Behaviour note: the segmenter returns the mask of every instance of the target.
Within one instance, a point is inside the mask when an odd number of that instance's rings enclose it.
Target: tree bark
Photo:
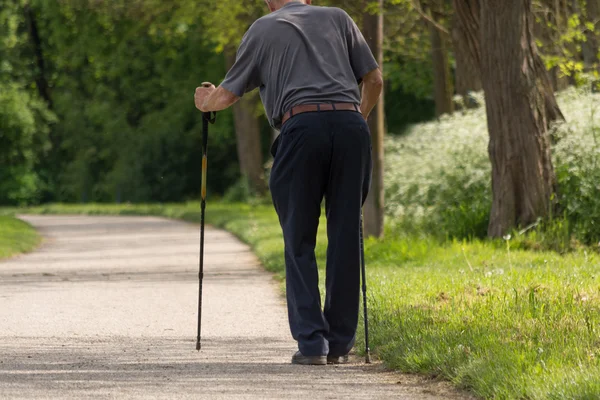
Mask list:
[[[482,80],[485,93],[490,138],[489,154],[492,165],[492,178],[493,200],[488,231],[490,237],[501,237],[516,226],[524,226],[548,215],[552,206],[551,199],[555,189],[555,176],[551,158],[551,152],[548,128],[552,116],[548,108],[547,75],[537,51],[533,34],[534,21],[531,0],[514,0],[508,8],[504,2],[494,0],[481,0],[481,20]]]
[[[438,28],[431,23],[429,23],[431,39],[432,53],[431,52],[433,66],[434,78],[434,96],[436,108],[436,116],[454,112],[453,95],[453,88],[450,71],[448,47],[445,40]],[[437,21],[435,14],[431,17]]]
[[[552,56],[562,56],[562,51],[557,44],[560,40],[560,36],[565,32],[567,28],[568,14],[565,14],[565,5],[557,0],[542,0],[539,4],[542,10],[538,13],[539,20],[536,19],[534,23],[534,37],[542,43],[542,48],[538,49],[541,55]],[[553,91],[562,91],[569,87],[569,77],[561,75],[560,66],[554,66],[548,70],[547,74]],[[553,26],[549,28],[548,24]]]
[[[35,56],[35,61],[37,69],[35,76],[35,81],[40,97],[46,101],[49,109],[53,108],[52,98],[50,92],[50,86],[47,79],[46,65],[42,47],[41,39],[35,14],[29,4],[24,4],[24,13],[29,35],[29,39]]]
[[[590,71],[595,70],[600,72],[600,62],[599,58],[600,46],[600,35],[598,32],[600,29],[600,0],[587,0],[585,15],[585,21],[593,23],[595,26],[595,32],[587,31],[586,34],[587,40],[582,46],[583,53],[586,70]]]
[[[453,0],[455,14],[453,24],[452,35],[453,45],[456,62],[456,70],[455,74],[456,84],[456,92],[465,99],[467,107],[474,106],[474,103],[467,101],[469,92],[477,92],[482,90],[481,73],[481,58],[479,38],[480,36],[480,7],[479,0]]]
[[[554,93],[555,92],[544,63],[536,48],[536,51],[533,55],[536,71],[540,71],[537,77],[538,81],[538,88],[543,95],[545,107],[547,128],[550,128],[552,124],[557,121],[564,121],[565,119],[556,100]]]
[[[384,145],[385,124],[384,97],[382,93],[381,98],[370,115],[368,122],[371,134],[373,167],[371,188],[364,207],[364,231],[366,236],[382,237],[384,230]],[[384,35],[383,30],[384,26],[383,13],[383,0],[378,0],[379,8],[379,13],[375,15],[368,14],[363,17],[363,33],[369,45],[381,68],[383,68],[383,43]]]
[[[234,121],[237,148],[240,171],[243,178],[248,180],[251,190],[260,195],[267,193],[267,186],[264,175],[263,155],[261,149],[260,121],[256,114],[258,98],[253,94],[247,94],[240,99],[233,107]],[[235,63],[235,51],[227,51],[226,54],[227,67],[230,68]]]
[[[571,14],[568,5],[567,1],[558,0],[554,0],[554,9],[555,23],[559,33],[566,32],[568,28],[568,19]],[[555,67],[550,70],[550,78],[554,92],[561,91],[567,89],[571,83],[574,84],[574,76],[563,76],[559,67]],[[569,49],[572,54],[576,54],[576,50],[572,44],[565,44]]]

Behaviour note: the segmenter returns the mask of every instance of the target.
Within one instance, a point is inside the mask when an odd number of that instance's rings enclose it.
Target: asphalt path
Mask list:
[[[20,216],[41,232],[45,241],[37,251],[0,262],[0,399],[81,399],[85,398],[132,399],[465,399],[446,384],[416,376],[402,375],[386,371],[381,364],[366,365],[355,356],[350,364],[341,366],[296,366],[289,363],[296,346],[289,333],[284,301],[277,282],[264,270],[251,250],[228,232],[207,228],[206,242],[203,321],[203,347],[200,353],[195,350],[198,285],[199,230],[197,225],[153,217]]]

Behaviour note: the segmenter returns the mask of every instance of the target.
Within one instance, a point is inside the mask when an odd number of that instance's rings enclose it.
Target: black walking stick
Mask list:
[[[362,286],[363,307],[364,315],[365,341],[365,360],[367,364],[371,363],[370,355],[369,340],[368,316],[367,303],[366,269],[365,262],[364,244],[363,227],[363,220],[361,215],[360,234],[360,242],[361,264]]]
[[[216,117],[216,113],[209,113],[203,113],[202,154],[202,173],[201,196],[201,221],[200,244],[199,279],[199,290],[198,313],[198,326],[197,335],[196,350],[200,352],[201,346],[201,326],[202,304],[203,278],[204,274],[203,270],[204,264],[204,244],[205,222],[206,194],[207,170],[207,157],[208,129],[209,123],[214,124]]]

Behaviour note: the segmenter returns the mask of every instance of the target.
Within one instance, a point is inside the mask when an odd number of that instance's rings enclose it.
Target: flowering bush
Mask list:
[[[482,237],[486,235],[491,199],[491,167],[487,153],[488,137],[485,107],[441,117],[438,121],[413,125],[405,135],[386,138],[386,211],[392,219],[422,226],[426,231],[448,237]],[[559,214],[568,220],[573,233],[588,243],[600,238],[600,95],[581,90],[571,89],[559,94],[558,100],[567,122],[555,127],[552,135],[557,142],[553,147],[553,157],[559,185]]]
[[[600,239],[600,94],[591,94],[583,95],[574,91],[570,91],[561,96],[563,111],[569,121],[557,130],[558,141],[554,148],[554,159],[559,188],[559,197],[560,211],[564,213],[572,228],[572,232],[579,239],[587,243],[597,244]]]

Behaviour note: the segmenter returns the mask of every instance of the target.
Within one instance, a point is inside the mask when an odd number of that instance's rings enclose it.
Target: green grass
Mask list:
[[[36,231],[28,224],[13,217],[0,215],[0,260],[10,257],[17,254],[30,251],[36,247],[40,242],[40,238]]]
[[[420,373],[443,378],[484,398],[506,399],[600,399],[600,255],[596,253],[576,252],[562,256],[556,253],[512,250],[509,246],[477,241],[468,243],[454,242],[442,244],[435,240],[408,235],[389,229],[384,240],[369,239],[366,243],[372,346],[375,352],[389,367],[405,372]],[[282,237],[275,213],[270,206],[215,203],[207,205],[208,223],[227,229],[251,245],[267,269],[283,277]],[[153,214],[195,221],[199,220],[198,203],[185,205],[105,206],[51,206],[31,209],[31,212],[114,214]],[[324,219],[320,225],[317,255],[320,266],[324,266],[326,241]]]

